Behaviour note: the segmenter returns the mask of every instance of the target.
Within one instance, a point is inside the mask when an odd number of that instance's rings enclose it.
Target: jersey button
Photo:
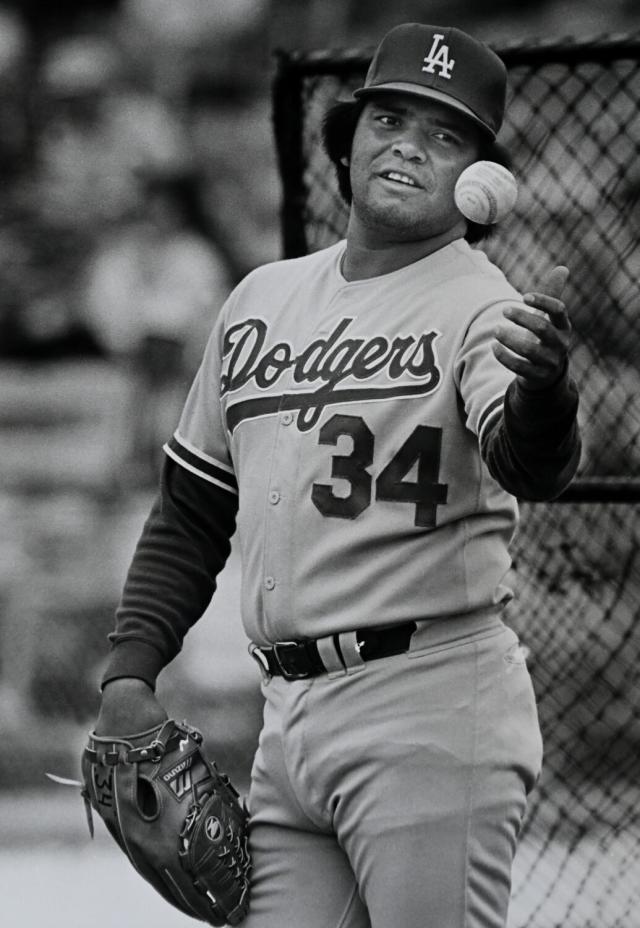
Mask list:
[[[273,505],[277,504],[280,501],[281,497],[277,490],[270,491],[268,496],[269,502]]]
[[[287,411],[282,414],[281,419],[281,423],[286,426],[291,424],[293,420],[293,413]]]
[[[275,587],[275,579],[271,576],[267,576],[264,581],[264,585],[267,590],[273,590]]]

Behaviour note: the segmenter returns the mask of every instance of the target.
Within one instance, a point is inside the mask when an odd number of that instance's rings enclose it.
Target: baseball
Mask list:
[[[517,197],[517,183],[512,173],[505,167],[495,162],[487,161],[479,161],[472,164],[463,171],[457,181],[454,192],[455,203],[460,212],[470,221],[484,225],[491,225],[505,218],[514,207]]]

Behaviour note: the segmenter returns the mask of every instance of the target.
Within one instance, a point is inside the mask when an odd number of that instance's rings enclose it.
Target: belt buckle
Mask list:
[[[283,678],[290,681],[303,679],[307,679],[311,676],[308,671],[290,671],[284,666],[281,657],[281,652],[284,652],[299,648],[300,642],[291,640],[289,641],[283,641],[275,642],[273,646],[273,653],[279,668],[280,668]]]

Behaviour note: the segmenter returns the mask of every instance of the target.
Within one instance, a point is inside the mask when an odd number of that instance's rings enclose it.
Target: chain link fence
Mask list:
[[[523,504],[521,527],[515,544],[513,578],[518,595],[507,616],[528,649],[546,747],[545,768],[526,820],[514,875],[511,928],[636,928],[640,901],[640,654],[640,568],[638,510],[640,498],[640,370],[636,359],[640,337],[640,119],[640,37],[608,37],[589,42],[550,42],[498,49],[508,68],[511,88],[507,120],[499,138],[512,154],[520,191],[516,209],[481,246],[522,292],[532,289],[557,262],[569,265],[572,274],[565,294],[575,328],[571,363],[580,391],[584,449],[579,475],[560,500],[549,504]],[[274,88],[274,121],[283,191],[282,219],[284,251],[289,258],[330,245],[345,234],[347,210],[338,192],[333,168],[322,149],[319,124],[328,105],[360,86],[373,49],[280,54]]]

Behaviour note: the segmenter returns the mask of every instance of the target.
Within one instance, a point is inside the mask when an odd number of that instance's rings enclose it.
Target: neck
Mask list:
[[[416,241],[387,241],[377,238],[373,241],[356,228],[350,220],[346,237],[347,243],[342,265],[342,274],[348,282],[384,275],[409,265],[439,250],[453,241],[464,237],[466,226],[464,222],[437,235]]]

